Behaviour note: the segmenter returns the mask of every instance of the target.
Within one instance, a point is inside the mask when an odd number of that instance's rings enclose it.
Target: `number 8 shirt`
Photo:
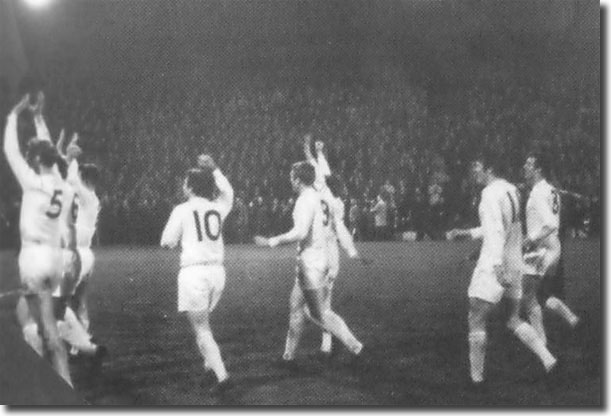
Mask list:
[[[559,260],[561,252],[561,246],[558,233],[559,227],[560,198],[554,187],[545,180],[541,180],[533,186],[528,199],[526,207],[526,216],[527,232],[528,238],[532,241],[538,241],[537,245],[532,252],[526,253],[524,257],[525,263],[525,274],[543,276],[551,269],[556,266]],[[553,230],[548,236],[542,239],[540,238],[548,231],[544,229]]]

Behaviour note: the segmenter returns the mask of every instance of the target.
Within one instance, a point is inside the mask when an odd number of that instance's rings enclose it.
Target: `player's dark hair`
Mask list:
[[[326,177],[326,182],[327,186],[335,198],[343,198],[344,183],[340,176],[335,174]]]
[[[505,157],[498,152],[491,150],[483,152],[480,155],[473,159],[472,163],[478,162],[478,161],[482,163],[485,170],[490,169],[497,176],[502,176],[506,175],[507,171],[507,157]]]
[[[51,142],[37,139],[31,139],[28,143],[27,157],[29,161],[33,161],[37,156],[41,165],[49,168],[58,163],[61,158],[56,149]]]
[[[99,178],[100,174],[98,167],[94,164],[89,163],[87,164],[83,164],[79,166],[79,169],[82,181],[88,186],[92,187],[96,187],[99,182]]]
[[[542,175],[547,179],[550,179],[551,171],[551,160],[545,153],[536,151],[528,154],[526,158],[534,158],[535,162],[535,167],[541,170]]]
[[[314,182],[316,177],[315,169],[313,165],[306,161],[303,161],[292,164],[292,171],[295,177],[300,180],[300,182],[307,186],[311,186]]]
[[[212,169],[203,167],[205,168],[201,168],[189,169],[187,172],[187,185],[196,196],[202,197],[211,200],[215,199],[216,183]]]

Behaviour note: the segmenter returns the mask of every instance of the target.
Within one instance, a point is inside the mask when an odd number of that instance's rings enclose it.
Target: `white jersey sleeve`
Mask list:
[[[44,141],[52,142],[50,133],[44,119],[41,115],[36,115],[38,116],[34,116],[34,123],[36,132],[36,136],[39,140]]]
[[[40,187],[40,178],[28,164],[21,152],[19,146],[17,128],[17,116],[14,114],[10,114],[7,118],[4,135],[4,150],[8,163],[16,177],[23,190],[36,188]]]
[[[182,206],[176,206],[173,210],[163,231],[160,244],[162,247],[166,247],[173,248],[177,247],[180,241],[182,233],[182,217],[181,213],[182,209]]]
[[[340,198],[336,198],[334,211],[335,215],[334,226],[337,237],[341,247],[347,252],[350,257],[356,256],[357,252],[352,236],[345,225],[344,220],[344,204]]]
[[[216,169],[213,174],[215,178],[216,184],[219,190],[219,195],[217,199],[218,208],[224,218],[228,215],[231,210],[233,205],[234,195],[234,191],[230,183],[226,177],[222,173],[220,169]]]

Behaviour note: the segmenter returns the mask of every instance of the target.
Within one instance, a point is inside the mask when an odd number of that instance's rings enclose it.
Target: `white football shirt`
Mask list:
[[[516,270],[522,269],[521,254],[522,234],[520,210],[520,198],[518,190],[515,186],[503,179],[496,179],[483,189],[479,209],[480,227],[471,230],[472,237],[483,239],[477,267],[488,268],[495,266],[503,266],[507,269]]]
[[[558,234],[560,219],[560,196],[554,187],[545,180],[541,180],[534,185],[529,195],[526,208],[526,214],[527,234],[530,240],[537,240],[546,232],[543,228],[548,228],[554,231],[542,241],[540,246],[545,247],[549,247],[559,245],[559,234]]]
[[[175,207],[166,225],[161,238],[161,245],[175,247],[180,243],[182,250],[180,263],[182,267],[194,265],[222,265],[224,258],[224,248],[222,232],[223,223],[232,208],[233,200],[233,189],[224,175],[218,169],[213,172],[219,192],[219,197],[212,201],[201,197],[192,197],[186,202]]]

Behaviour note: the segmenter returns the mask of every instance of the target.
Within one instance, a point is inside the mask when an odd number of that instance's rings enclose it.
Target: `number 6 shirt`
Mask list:
[[[223,222],[231,210],[233,201],[233,190],[227,179],[217,168],[214,172],[216,184],[219,190],[219,196],[212,201],[202,197],[193,196],[186,202],[177,206],[173,210],[162,234],[161,241],[162,246],[176,247],[180,241],[182,249],[180,263],[182,267],[197,265],[222,265],[224,258],[224,247],[222,233]]]

